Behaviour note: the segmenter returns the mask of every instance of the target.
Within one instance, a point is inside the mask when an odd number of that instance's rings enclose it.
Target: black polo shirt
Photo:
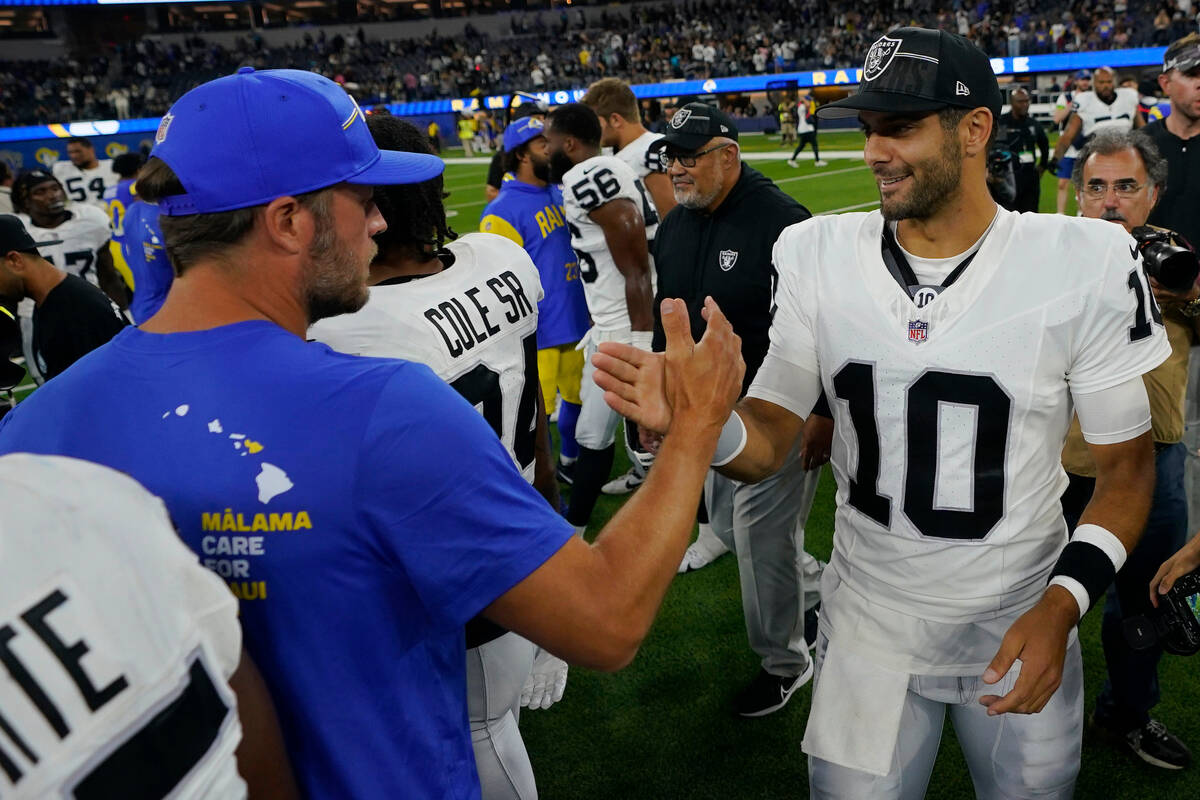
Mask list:
[[[743,162],[738,182],[712,214],[678,205],[662,220],[653,244],[658,285],[656,296],[654,350],[665,349],[658,306],[663,298],[681,298],[687,303],[693,334],[698,341],[707,326],[700,313],[706,296],[712,296],[742,340],[742,354],[747,366],[743,390],[748,388],[768,349],[775,272],[771,262],[773,245],[784,228],[812,217],[809,211],[759,172]]]
[[[34,309],[31,348],[39,370],[47,380],[60,374],[78,359],[107,342],[123,329],[128,323],[111,301],[99,288],[77,276],[68,274],[65,279],[49,292],[43,302]]]
[[[1149,224],[1169,229],[1179,233],[1195,247],[1200,247],[1200,135],[1187,140],[1181,139],[1169,131],[1164,120],[1156,120],[1142,129],[1154,139],[1160,152],[1168,161],[1168,176],[1166,188],[1148,219]]]

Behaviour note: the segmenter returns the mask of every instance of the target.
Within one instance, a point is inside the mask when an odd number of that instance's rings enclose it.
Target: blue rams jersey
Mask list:
[[[480,792],[468,726],[464,624],[545,562],[574,535],[572,529],[523,478],[485,418],[423,364],[343,355],[303,340],[266,321],[248,321],[200,331],[154,335],[132,326],[46,384],[0,421],[0,452],[60,453],[124,471],[162,499],[182,539],[238,598],[245,645],[267,681],[302,796],[315,798],[479,800]],[[78,410],[98,401],[105,410],[104,425]]]
[[[563,210],[561,191],[555,186],[539,187],[514,179],[503,182],[499,195],[484,209],[480,224],[480,231],[501,235],[526,249],[537,268],[545,296],[538,305],[539,321],[537,335],[539,349],[578,342],[591,326],[576,258]]]
[[[124,220],[127,210],[137,199],[133,179],[121,179],[118,183],[105,189],[102,197],[112,234],[109,246],[115,266],[128,287],[133,290],[135,279],[122,252],[124,237]]]
[[[155,205],[136,200],[125,212],[123,237],[121,243],[122,255],[133,277],[133,295],[129,309],[135,324],[140,324],[154,314],[163,303],[174,277],[174,272],[163,245],[163,237],[158,222],[159,208]]]

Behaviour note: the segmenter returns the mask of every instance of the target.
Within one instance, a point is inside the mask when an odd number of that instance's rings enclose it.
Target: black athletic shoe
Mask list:
[[[821,604],[819,601],[818,604],[805,612],[804,619],[804,633],[807,647],[810,651],[814,651],[817,645],[819,613],[820,613]]]
[[[1147,763],[1160,768],[1174,770],[1185,769],[1190,763],[1190,751],[1180,739],[1168,731],[1164,723],[1151,719],[1146,725],[1129,732],[1124,737],[1125,742],[1136,755]]]
[[[795,676],[776,676],[761,669],[749,686],[737,695],[734,701],[734,712],[744,717],[761,717],[772,713],[784,707],[794,692],[810,680],[813,674],[813,663],[810,658],[805,672]]]
[[[576,462],[574,460],[565,464],[560,460],[556,467],[556,477],[559,482],[569,486],[573,485],[573,477]]]

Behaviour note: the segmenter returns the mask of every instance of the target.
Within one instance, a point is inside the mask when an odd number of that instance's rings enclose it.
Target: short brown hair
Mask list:
[[[628,84],[617,78],[610,77],[599,80],[590,85],[581,102],[594,110],[598,116],[605,118],[614,113],[631,122],[640,122],[640,114],[638,101]]]
[[[182,274],[195,263],[206,258],[223,255],[228,249],[242,241],[252,229],[260,206],[215,213],[175,216],[159,215],[158,222],[163,234],[165,249],[177,276]],[[154,204],[164,197],[187,194],[182,182],[168,165],[159,158],[151,157],[139,172],[136,185],[139,199]],[[320,215],[328,213],[328,188],[295,196],[299,201]]]

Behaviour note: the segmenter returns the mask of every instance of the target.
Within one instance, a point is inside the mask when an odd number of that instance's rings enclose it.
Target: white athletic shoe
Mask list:
[[[645,479],[645,475],[639,475],[631,468],[627,473],[604,484],[601,489],[601,492],[606,495],[624,495],[630,493],[641,485]]]
[[[793,159],[788,159],[786,163],[790,167],[794,168],[798,168],[798,163]]]
[[[814,165],[818,167],[827,166],[828,164],[826,161],[822,160],[816,160]]]
[[[718,558],[730,551],[711,531],[711,528],[706,524],[700,526],[700,530],[697,540],[690,545],[685,553],[678,570],[679,574],[700,569],[710,564]]]

